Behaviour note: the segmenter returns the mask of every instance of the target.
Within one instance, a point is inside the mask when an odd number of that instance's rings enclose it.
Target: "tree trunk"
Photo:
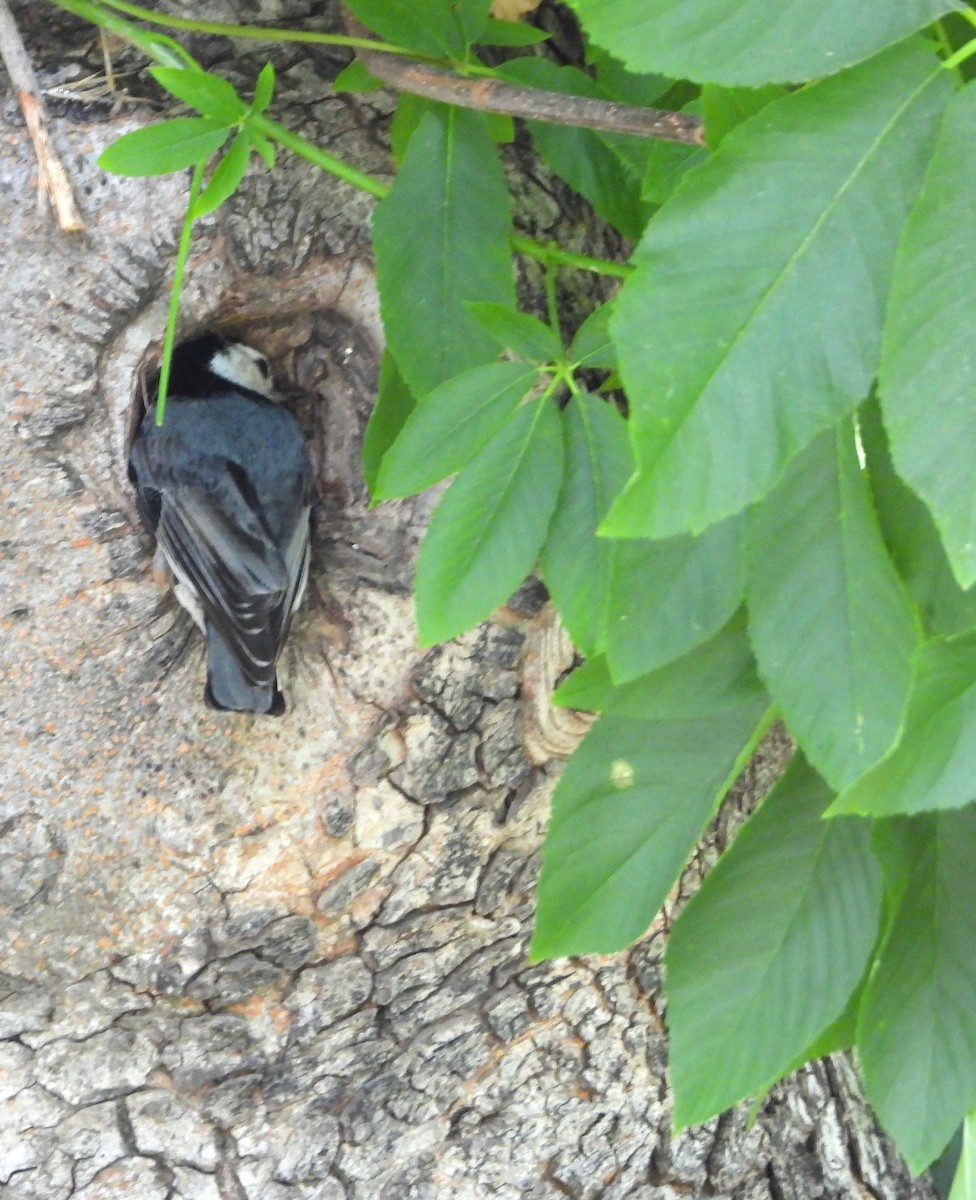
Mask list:
[[[586,720],[548,708],[547,693],[570,654],[538,589],[529,585],[479,631],[426,654],[417,648],[408,588],[430,496],[368,510],[357,454],[375,386],[380,333],[369,257],[369,199],[285,154],[274,173],[253,165],[244,189],[198,233],[183,304],[182,330],[217,324],[268,351],[308,433],[320,484],[311,600],[293,632],[283,676],[290,712],[280,721],[214,714],[204,706],[201,640],[155,582],[124,466],[143,370],[159,346],[186,178],[127,180],[101,174],[93,160],[106,143],[151,117],[145,103],[113,114],[110,102],[52,99],[54,139],[73,178],[89,233],[63,237],[36,204],[33,150],[7,89],[0,142],[1,253],[6,299],[0,350],[6,433],[0,442],[2,756],[0,775],[0,1193],[5,1199],[370,1200],[579,1197],[910,1198],[931,1196],[927,1183],[914,1183],[866,1112],[852,1065],[842,1056],[810,1067],[768,1096],[750,1127],[745,1108],[672,1138],[659,979],[666,917],[627,955],[527,965],[536,859],[553,782]],[[320,48],[275,48],[280,81],[275,115],[367,172],[389,176],[383,131],[389,96],[334,97],[326,84],[345,59]],[[62,84],[101,66],[89,30],[34,1],[16,8],[42,79]],[[774,738],[726,807],[696,869],[709,860],[788,752]],[[192,49],[249,92],[263,53],[213,38]],[[300,19],[312,6],[293,0],[191,7],[216,19]],[[520,177],[520,202],[538,224],[567,220],[565,195],[553,184]],[[594,235],[578,222],[566,237],[582,249]],[[142,75],[128,83],[135,96],[154,94]],[[116,70],[139,61],[117,50]]]

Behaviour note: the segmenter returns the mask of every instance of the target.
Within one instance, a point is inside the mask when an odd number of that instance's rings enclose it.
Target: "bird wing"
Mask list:
[[[271,681],[281,644],[290,582],[287,568],[259,514],[239,488],[223,487],[218,499],[211,490],[183,482],[177,490],[162,489],[162,502],[156,536],[176,575],[197,593],[206,618],[218,629],[249,681],[259,686]],[[237,464],[226,464],[230,479],[241,471]]]

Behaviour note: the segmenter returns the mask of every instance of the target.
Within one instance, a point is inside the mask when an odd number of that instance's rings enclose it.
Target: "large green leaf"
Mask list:
[[[546,585],[575,644],[585,656],[601,651],[605,640],[607,607],[612,561],[617,548],[610,540],[597,538],[595,530],[633,467],[625,421],[611,404],[583,393],[572,398],[561,413],[565,441],[564,478],[557,505],[541,556],[541,570]]]
[[[777,100],[726,136],[716,155],[696,168],[651,221],[636,256],[636,271],[621,290],[612,326],[632,407],[632,434],[640,470],[610,513],[604,530],[618,536],[662,537],[697,531],[751,503],[768,491],[791,457],[820,431],[865,398],[877,366],[884,298],[902,223],[918,190],[933,133],[952,85],[927,45],[918,40],[886,52],[864,65]]]
[[[378,499],[391,499],[421,491],[465,466],[498,432],[515,411],[537,377],[537,369],[520,362],[500,362],[477,367],[447,381],[421,400],[410,414],[393,444],[386,453],[373,494]]]
[[[881,873],[871,853],[868,825],[862,821],[825,822],[822,818],[833,792],[802,759],[797,759],[741,831],[678,919],[670,937],[666,957],[671,1080],[675,1095],[675,1124],[685,1126],[709,1119],[747,1096],[764,1091],[786,1073],[819,1034],[840,1015],[861,978],[878,933],[882,895]]]
[[[420,640],[426,646],[447,640],[482,621],[514,592],[534,565],[555,506],[562,475],[563,446],[558,412],[553,404],[546,400],[522,407],[478,456],[460,473],[434,512],[419,554],[415,591]]]
[[[681,656],[711,636],[727,622],[743,600],[745,575],[741,548],[742,518],[734,517],[715,525],[697,537],[687,535],[660,541],[633,539],[616,542],[612,563],[606,651],[611,672],[616,682],[626,682]]]
[[[863,1000],[857,1043],[869,1100],[914,1172],[920,1172],[940,1153],[967,1112],[976,1105],[976,870],[976,808],[972,807],[913,820],[914,863]]]
[[[914,602],[918,607],[926,627],[932,634],[951,635],[976,627],[976,587],[963,591],[953,573],[930,511],[894,470],[876,399],[872,399],[859,413],[859,429],[866,457],[872,495],[885,542]]]
[[[949,10],[961,7],[958,0],[784,0],[603,0],[570,0],[590,36],[636,72],[659,72],[671,77],[752,86],[773,82],[798,82],[829,74],[863,60],[921,28]]]
[[[858,460],[851,422],[845,421],[817,436],[793,462],[781,482],[754,512],[750,525],[750,572],[747,592],[751,634],[759,666],[790,727],[815,765],[837,790],[852,782],[889,750],[898,736],[912,680],[912,658],[918,644],[913,616],[900,581],[882,540]]]
[[[932,642],[919,653],[915,680],[905,720],[905,731],[898,743],[879,764],[840,794],[830,812],[875,816],[956,808],[976,801],[976,634],[969,633],[950,640]]]
[[[374,212],[374,245],[383,322],[389,344],[406,381],[416,395],[424,395],[450,377],[497,357],[496,345],[464,305],[465,300],[491,301],[515,307],[513,273],[508,241],[510,233],[509,199],[499,160],[481,114],[459,108],[440,107],[426,111],[409,142],[403,163],[389,194]]]
[[[896,261],[881,363],[881,403],[896,469],[930,506],[958,581],[965,589],[976,583],[976,454],[976,364],[972,352],[972,332],[976,322],[976,141],[976,88],[971,83],[957,94],[947,110],[921,194],[907,222]]]
[[[745,762],[768,703],[751,666],[751,654],[740,623],[683,659],[616,690],[614,698],[568,762],[554,793],[538,894],[538,913],[531,951],[533,959],[585,953],[610,953],[621,949],[646,932],[718,802]]]
[[[727,134],[772,102],[785,94],[785,89],[779,85],[771,84],[761,88],[727,87],[709,83],[702,89],[701,106],[706,143],[713,150],[717,149]]]

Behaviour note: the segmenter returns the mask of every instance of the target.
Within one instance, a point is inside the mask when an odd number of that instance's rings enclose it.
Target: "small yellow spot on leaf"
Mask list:
[[[633,786],[635,779],[635,772],[631,763],[619,759],[612,762],[610,770],[610,780],[616,788],[621,789]]]

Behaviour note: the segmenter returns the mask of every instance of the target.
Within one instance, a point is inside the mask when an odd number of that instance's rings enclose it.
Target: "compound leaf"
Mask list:
[[[919,188],[935,127],[952,87],[927,45],[913,41],[878,56],[870,62],[772,102],[725,138],[719,150],[694,170],[652,220],[636,256],[636,270],[620,292],[612,327],[632,408],[632,436],[640,469],[614,506],[603,529],[613,536],[663,537],[700,530],[765,495],[796,451],[866,397],[878,363],[884,297],[902,224]]]

